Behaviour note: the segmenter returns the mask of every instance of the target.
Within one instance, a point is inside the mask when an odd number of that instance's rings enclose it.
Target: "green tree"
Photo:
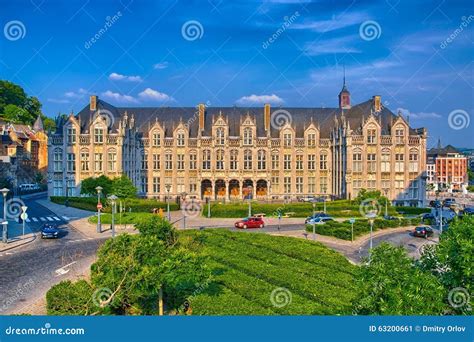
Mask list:
[[[374,200],[380,205],[385,205],[385,202],[389,200],[384,196],[382,196],[380,191],[378,190],[369,191],[366,189],[361,189],[358,193],[357,198],[356,196],[355,200],[357,203],[361,203],[366,200],[370,200],[368,199]]]
[[[81,194],[84,194],[93,196],[97,195],[96,187],[100,185],[103,189],[102,192],[104,196],[106,196],[111,193],[113,181],[105,175],[102,175],[96,178],[92,177],[91,177],[84,179],[81,183]]]
[[[160,240],[164,242],[167,247],[172,246],[176,243],[178,239],[178,235],[176,230],[171,223],[167,220],[156,215],[150,218],[146,218],[141,220],[135,224],[135,228],[139,231],[142,236],[155,236]]]
[[[124,174],[122,176],[117,178],[113,179],[111,193],[112,193],[120,198],[131,198],[136,197],[137,192],[137,188],[133,185],[132,181]]]
[[[23,107],[26,103],[27,99],[27,96],[24,91],[20,86],[15,84],[12,82],[4,80],[0,80],[0,113],[3,113],[6,105],[10,104],[15,105],[19,107]]]
[[[413,264],[413,260],[408,257],[403,247],[395,247],[386,243],[384,243],[372,250],[371,262],[361,266],[356,276],[356,286],[358,290],[353,305],[354,313],[364,315],[441,315],[446,308],[444,301],[445,290],[440,282],[430,273],[424,272]]]
[[[3,112],[3,116],[5,120],[14,123],[22,123],[31,124],[32,118],[31,114],[26,110],[16,105],[10,104],[8,104],[4,107]]]
[[[86,315],[90,314],[93,307],[93,288],[87,281],[81,280],[74,282],[68,281],[62,281],[58,284],[52,287],[46,294],[47,310],[48,315]]]

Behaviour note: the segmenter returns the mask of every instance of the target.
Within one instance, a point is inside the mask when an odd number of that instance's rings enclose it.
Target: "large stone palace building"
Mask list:
[[[379,190],[396,204],[417,206],[422,205],[425,197],[426,140],[428,134],[424,128],[413,129],[400,114],[396,115],[383,105],[380,95],[351,107],[350,94],[345,85],[339,95],[339,106],[335,108],[272,108],[267,104],[262,108],[210,107],[200,104],[195,108],[148,107],[132,108],[115,107],[92,95],[89,104],[76,115],[71,114],[68,119],[57,123],[59,129],[49,138],[49,195],[79,195],[81,181],[86,178],[104,175],[115,177],[125,174],[131,178],[143,196],[164,199],[166,195],[223,200],[239,200],[246,198],[261,200],[275,200],[292,199],[311,195],[330,198],[354,198],[362,188]]]

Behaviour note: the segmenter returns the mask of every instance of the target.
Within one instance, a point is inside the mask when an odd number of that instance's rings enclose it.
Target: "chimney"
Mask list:
[[[91,95],[90,98],[90,109],[91,111],[95,111],[97,108],[97,103],[98,97],[95,95]]]
[[[265,104],[264,107],[264,125],[265,131],[269,132],[270,128],[271,118],[271,108],[270,104]]]
[[[199,123],[199,132],[203,131],[204,130],[205,116],[205,104],[201,103],[198,105]]]
[[[375,112],[380,112],[382,108],[380,107],[382,106],[381,101],[381,96],[379,95],[375,95],[373,98],[374,104],[374,108]]]

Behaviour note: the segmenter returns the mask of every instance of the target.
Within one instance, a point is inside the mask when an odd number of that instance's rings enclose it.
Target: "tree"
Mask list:
[[[105,175],[102,175],[96,178],[92,177],[91,177],[84,179],[81,183],[81,194],[84,194],[93,196],[97,195],[96,187],[100,185],[103,189],[102,192],[104,196],[104,197],[111,193],[113,181]]]
[[[150,218],[146,218],[141,220],[135,224],[135,228],[139,231],[142,236],[155,236],[159,239],[164,242],[167,247],[174,245],[177,241],[178,237],[176,229],[173,226],[169,221],[165,219],[155,215]]]
[[[433,275],[423,271],[414,265],[413,261],[407,255],[403,247],[396,247],[384,243],[372,250],[371,262],[361,266],[356,276],[356,287],[358,291],[353,304],[354,313],[365,315],[435,315],[442,314],[446,307],[444,300],[445,291],[442,285]]]
[[[69,280],[65,281],[62,281],[58,284],[52,287],[46,294],[47,310],[48,315],[85,315],[90,314],[93,307],[92,299],[93,297],[93,288],[86,280],[80,280],[74,283]]]
[[[120,198],[129,198],[136,197],[137,192],[137,188],[133,185],[132,181],[124,174],[122,176],[117,178],[113,179],[111,193],[112,193]]]
[[[4,80],[0,80],[0,113],[4,113],[4,107],[9,104],[15,105],[19,107],[23,107],[25,105],[27,100],[27,96],[24,91],[20,86],[8,81]]]
[[[355,201],[359,204],[367,200],[372,200],[376,201],[379,205],[385,205],[385,202],[389,200],[384,196],[382,196],[380,191],[378,190],[369,191],[366,189],[361,189],[358,193],[357,198],[356,196]]]
[[[13,104],[6,104],[8,105],[4,106],[3,112],[3,116],[5,120],[13,123],[23,123],[30,124],[32,120],[32,117],[30,113],[26,110]]]

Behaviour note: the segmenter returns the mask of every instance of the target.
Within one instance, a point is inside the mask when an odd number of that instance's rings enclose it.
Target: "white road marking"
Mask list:
[[[61,221],[60,220],[58,217],[54,216],[53,219],[57,221]]]
[[[43,217],[40,217],[40,220],[44,222],[47,220]]]
[[[45,218],[48,220],[49,221],[55,221],[50,217],[49,216]]]
[[[76,261],[74,261],[70,263],[56,270],[55,269],[56,276],[60,276],[68,273],[70,270],[66,268],[76,263]]]
[[[67,221],[71,220],[70,219],[70,218],[66,216],[62,216],[63,219]]]
[[[38,222],[38,219],[36,217],[32,217],[32,219],[34,222]]]

